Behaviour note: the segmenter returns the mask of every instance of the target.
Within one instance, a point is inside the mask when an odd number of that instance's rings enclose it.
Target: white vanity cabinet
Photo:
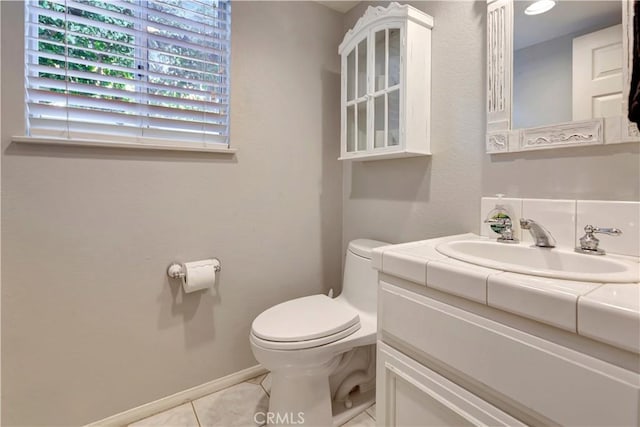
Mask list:
[[[634,426],[640,424],[640,381],[638,355],[623,351],[523,319],[395,277],[381,274],[379,288],[377,383],[377,422],[379,426],[542,425]]]
[[[430,109],[431,29],[434,25],[432,17],[408,5],[400,5],[394,2],[387,7],[369,7],[353,28],[349,30],[339,48],[342,75],[341,94],[341,160],[369,160],[430,155]]]

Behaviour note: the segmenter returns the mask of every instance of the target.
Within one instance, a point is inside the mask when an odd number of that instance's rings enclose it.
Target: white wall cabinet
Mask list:
[[[432,17],[408,5],[400,5],[394,2],[387,7],[369,7],[353,28],[347,32],[339,48],[342,63],[341,108],[341,160],[369,160],[430,155],[430,127],[431,31],[433,24]]]

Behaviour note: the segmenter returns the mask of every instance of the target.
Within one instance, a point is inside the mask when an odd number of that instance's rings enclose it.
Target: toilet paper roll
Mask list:
[[[184,263],[185,273],[185,277],[183,281],[183,288],[185,293],[189,293],[210,288],[215,284],[215,269],[217,264],[217,260],[210,259],[206,260]]]

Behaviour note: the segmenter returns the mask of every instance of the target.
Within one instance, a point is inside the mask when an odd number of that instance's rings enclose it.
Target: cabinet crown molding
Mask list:
[[[434,22],[432,17],[409,5],[402,5],[396,2],[391,2],[388,7],[378,6],[369,6],[365,12],[356,23],[353,28],[347,31],[339,47],[339,53],[342,54],[348,43],[356,34],[376,24],[382,20],[387,20],[391,17],[396,17],[400,19],[407,19],[418,23],[430,29],[433,28]]]

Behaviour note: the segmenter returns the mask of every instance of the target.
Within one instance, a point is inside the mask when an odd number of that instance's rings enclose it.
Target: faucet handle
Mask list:
[[[598,233],[605,234],[613,236],[618,236],[622,234],[622,230],[621,230],[617,228],[605,228],[595,227],[591,225],[587,225],[584,229],[585,233]]]
[[[575,248],[576,252],[580,253],[598,255],[604,255],[606,252],[598,247],[600,241],[594,235],[595,233],[606,234],[612,236],[618,236],[622,234],[622,230],[615,228],[605,228],[595,227],[591,225],[587,225],[584,227],[585,235],[579,239],[580,243],[580,246]]]

